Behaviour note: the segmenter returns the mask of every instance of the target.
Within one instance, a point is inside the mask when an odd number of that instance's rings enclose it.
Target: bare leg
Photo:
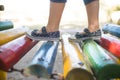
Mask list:
[[[86,8],[88,19],[88,29],[84,29],[84,31],[79,33],[76,33],[75,37],[76,35],[76,38],[80,38],[91,37],[98,37],[99,40],[101,38],[99,38],[101,35],[101,30],[99,28],[99,0],[84,0],[85,6],[86,4]]]
[[[50,2],[50,10],[48,23],[46,27],[47,31],[47,32],[51,32],[58,31],[59,30],[59,26],[61,18],[65,5],[65,3],[62,3]]]
[[[90,32],[93,32],[99,29],[99,17],[98,19],[99,15],[99,0],[95,0],[95,1],[90,2],[92,3],[86,4],[86,8],[88,17],[88,28]]]
[[[31,33],[31,35],[28,34],[29,38],[34,39],[41,40],[45,40],[49,38],[50,39],[59,39],[60,35],[59,26],[62,15],[65,5],[66,0],[50,0],[50,7],[48,23],[47,23],[46,27],[42,27],[39,31],[37,30],[33,30]]]

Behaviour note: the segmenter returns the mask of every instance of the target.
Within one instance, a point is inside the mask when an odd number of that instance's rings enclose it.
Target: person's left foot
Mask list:
[[[79,32],[76,33],[75,36],[77,39],[84,38],[94,38],[92,37],[100,38],[101,36],[101,30],[100,29],[94,32],[90,32],[86,27],[84,30],[85,31],[81,33]]]

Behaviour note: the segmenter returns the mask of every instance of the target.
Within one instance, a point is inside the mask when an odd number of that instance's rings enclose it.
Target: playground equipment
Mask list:
[[[51,76],[55,60],[57,53],[58,46],[59,42],[58,42],[46,41],[48,42],[44,42],[40,48],[36,53],[34,56],[32,61],[28,67],[24,69],[23,74],[28,76],[33,75],[37,77],[41,77],[49,79]]]
[[[80,50],[77,45],[73,42],[69,42],[69,39],[67,39],[71,36],[68,34],[66,35],[62,35],[62,49],[63,59],[64,77],[65,80],[94,80],[94,77],[90,68],[86,63],[83,58],[82,53],[81,54]]]
[[[0,45],[2,45],[17,38],[19,38],[19,37],[24,35],[26,30],[26,28],[22,27],[19,28],[6,30],[0,32]]]
[[[9,69],[11,69],[14,65],[15,64],[30,50],[38,41],[33,41],[25,36],[23,36],[21,37],[16,39],[6,44],[1,46],[0,49],[0,69],[4,71],[9,71]]]
[[[118,38],[111,35],[104,34],[104,36],[103,34],[100,41],[100,45],[107,50],[117,57],[120,58],[120,39],[118,39]]]
[[[107,54],[108,52],[92,40],[85,40],[83,44],[83,47],[82,48],[85,55],[88,60],[87,60],[90,64],[94,73],[94,76],[95,74],[97,80],[108,80],[118,78],[120,77],[119,73],[120,75],[120,65],[115,61]]]
[[[103,33],[108,33],[120,38],[120,26],[115,24],[105,24],[102,28],[102,30],[105,32]]]
[[[0,36],[2,36],[2,38],[0,37],[2,45],[0,47],[0,80],[6,80],[7,78],[7,72],[11,72],[16,71],[20,72],[24,75],[28,76],[33,75],[39,78],[40,77],[46,78],[48,79],[52,78],[53,79],[56,75],[59,78],[66,80],[80,80],[78,79],[87,80],[112,80],[110,79],[116,80],[120,80],[116,78],[120,78],[120,61],[115,61],[119,59],[116,57],[115,56],[113,60],[113,58],[110,54],[114,52],[109,53],[107,48],[111,46],[111,47],[115,49],[112,50],[118,51],[115,55],[116,56],[118,55],[119,56],[119,39],[116,40],[113,36],[104,35],[101,37],[101,41],[100,44],[102,44],[107,45],[107,47],[106,50],[99,45],[91,39],[85,40],[81,43],[79,43],[81,47],[79,47],[78,43],[69,40],[68,37],[72,36],[69,34],[62,34],[62,38],[59,43],[59,41],[45,41],[41,42],[42,44],[39,49],[35,54],[30,64],[26,67],[21,70],[15,69],[14,66],[28,51],[38,43],[38,41],[32,40],[27,37],[24,35],[25,31],[24,28],[19,28],[17,29],[12,29],[1,31],[0,32]],[[58,73],[52,73],[52,72],[54,65],[55,59],[57,54],[57,50],[61,41],[62,48],[61,46],[63,58],[62,56],[63,62],[63,69],[64,73],[59,75]],[[3,43],[5,44],[2,43],[2,39],[4,42],[4,39],[10,39],[7,41]],[[20,36],[14,37],[13,38],[14,34],[16,36],[17,34]],[[20,33],[18,29],[22,29],[21,30]],[[17,32],[14,33],[13,31],[15,30]],[[110,45],[107,44],[112,43],[112,45]],[[103,40],[106,39],[108,40]],[[118,48],[117,46],[118,44]]]

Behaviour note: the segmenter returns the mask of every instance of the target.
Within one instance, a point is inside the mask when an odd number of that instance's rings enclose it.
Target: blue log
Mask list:
[[[24,69],[23,74],[28,76],[31,75],[38,76],[36,77],[48,78],[51,76],[49,75],[53,73],[52,72],[56,56],[57,52],[57,50],[59,42],[55,42],[47,41],[49,42],[44,42],[41,46],[39,50],[37,51],[32,60],[32,61],[28,67]]]
[[[109,33],[115,36],[120,38],[120,25],[112,24],[105,24],[102,28],[102,29],[105,33]]]

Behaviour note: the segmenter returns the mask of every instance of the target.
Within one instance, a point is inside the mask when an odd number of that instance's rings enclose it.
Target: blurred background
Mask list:
[[[5,6],[5,10],[4,12],[0,12],[0,18],[5,19],[9,19],[13,21],[15,26],[26,25],[30,25],[35,24],[46,25],[48,19],[49,11],[49,0],[0,0],[0,5],[4,5]],[[87,19],[85,7],[83,1],[84,0],[68,0],[62,17],[61,24],[61,25],[59,26],[68,28],[72,27],[87,26]],[[99,13],[100,24],[109,23],[115,23],[120,24],[120,0],[100,0],[100,15]]]

